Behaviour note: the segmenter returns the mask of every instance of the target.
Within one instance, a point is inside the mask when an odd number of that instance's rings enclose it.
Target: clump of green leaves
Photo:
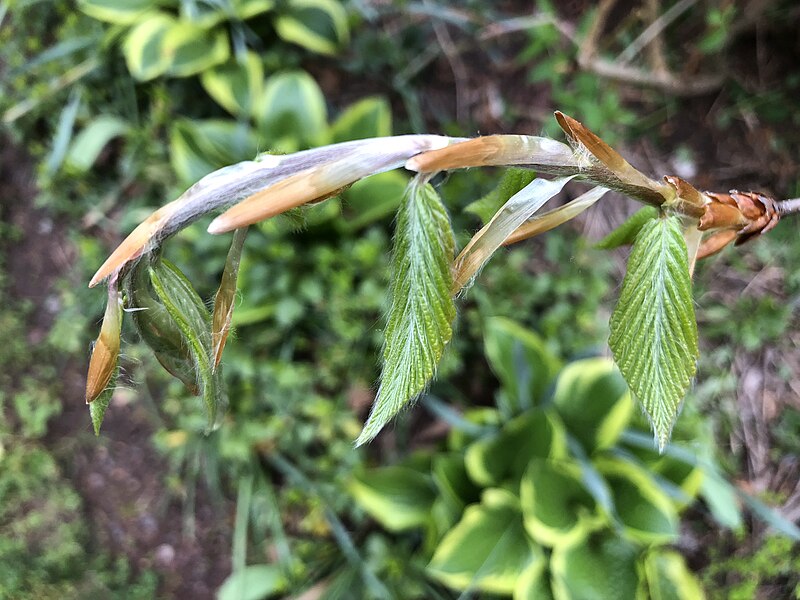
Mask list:
[[[634,597],[638,593],[666,593],[682,599],[701,597],[700,585],[679,555],[667,546],[678,537],[677,514],[694,500],[707,476],[716,474],[712,465],[701,467],[627,444],[635,408],[623,379],[608,359],[586,358],[566,365],[550,353],[539,337],[507,319],[495,318],[486,322],[485,353],[501,384],[496,408],[472,408],[453,424],[446,450],[414,454],[398,465],[364,471],[350,484],[353,497],[375,519],[398,537],[424,531],[421,553],[429,558],[425,576],[458,591],[482,591],[516,598],[583,598],[590,592],[601,598]]]

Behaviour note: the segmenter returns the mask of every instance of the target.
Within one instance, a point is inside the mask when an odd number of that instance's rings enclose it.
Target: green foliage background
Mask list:
[[[32,344],[27,323],[35,310],[0,286],[2,436],[0,440],[0,597],[153,597],[168,577],[106,547],[70,475],[71,453],[98,443],[86,435],[54,440],[65,404],[83,402],[67,393],[63,374],[84,370],[85,352],[102,309],[100,296],[82,286],[119,236],[207,172],[266,150],[284,152],[355,138],[427,130],[469,135],[478,128],[437,103],[436,71],[425,68],[435,60],[445,69],[431,24],[414,20],[393,34],[373,25],[367,3],[330,0],[114,2],[0,2],[0,108],[4,139],[32,157],[39,192],[31,204],[59,224],[76,253],[72,269],[52,285],[59,309],[43,343]],[[261,224],[250,233],[241,268],[241,297],[224,360],[230,407],[220,429],[206,438],[203,404],[165,373],[142,344],[132,344],[123,360],[123,374],[147,410],[141,445],[153,444],[165,459],[164,502],[183,507],[187,536],[197,527],[194,509],[203,496],[211,497],[216,521],[228,524],[233,574],[221,589],[220,598],[237,598],[243,584],[256,597],[300,592],[315,581],[334,599],[358,587],[365,597],[458,598],[452,578],[440,577],[457,523],[482,506],[496,519],[518,521],[517,495],[493,480],[454,512],[428,510],[441,492],[431,482],[443,466],[476,460],[474,421],[495,435],[532,410],[514,390],[531,374],[517,351],[500,360],[483,339],[492,316],[511,317],[518,331],[534,330],[540,350],[567,362],[603,352],[610,306],[622,282],[617,263],[574,228],[567,227],[495,258],[461,304],[455,331],[428,401],[401,416],[381,441],[358,452],[352,447],[379,375],[380,328],[386,313],[393,215],[402,199],[406,176],[391,172],[357,184],[338,199]],[[690,394],[678,442],[699,444],[705,459],[738,474],[742,451],[714,453],[739,428],[730,364],[741,357],[734,348],[754,352],[769,345],[779,377],[791,381],[799,277],[793,266],[800,247],[791,222],[740,253],[728,252],[696,276],[701,345],[698,385]],[[637,103],[623,100],[622,89],[590,73],[574,71],[575,49],[553,26],[525,30],[515,59],[524,81],[549,100],[541,105],[570,112],[615,144],[650,132],[684,107],[678,99],[644,92]],[[755,554],[719,559],[731,543],[719,522],[737,530],[740,540],[751,533],[736,509],[723,513],[720,488],[705,491],[705,504],[679,503],[689,527],[712,529],[715,548],[706,563],[693,564],[710,596],[750,593],[761,585],[787,594],[797,589],[796,569],[768,558],[789,552],[776,537],[733,543]],[[797,69],[763,95],[734,80],[711,127],[725,130],[744,112],[783,132],[770,142],[778,155],[797,142],[798,115],[789,109],[800,85]],[[229,240],[206,235],[202,224],[183,232],[167,246],[167,253],[205,298],[214,293]],[[435,183],[452,218],[459,248],[480,222],[462,208],[490,192],[498,174],[469,171]],[[390,510],[405,522],[390,524],[347,491],[375,467],[391,473],[389,502],[418,487],[422,497]],[[700,7],[687,16],[697,27],[696,48],[711,58],[723,54],[733,13]],[[720,273],[743,282],[778,265],[785,269],[777,293],[743,293],[730,302],[714,284]],[[472,34],[459,15],[437,4],[404,2],[390,8],[388,20],[416,13]],[[773,438],[775,456],[798,456],[796,411],[787,410]],[[510,131],[531,125],[523,105],[509,98],[495,122]],[[0,249],[10,256],[24,233],[6,224],[12,199],[1,199]],[[642,565],[683,566],[683,558],[657,544],[658,553],[637,545]],[[524,575],[531,584],[565,561],[535,545],[544,557]],[[597,535],[628,548],[631,540],[605,523]],[[109,437],[135,415],[117,401],[109,408],[127,416],[109,428]],[[462,9],[500,18],[482,3],[472,0]],[[578,574],[560,576],[562,590],[582,585]],[[697,159],[699,151],[679,140],[676,152]],[[590,27],[592,14],[575,20],[579,33]],[[781,192],[800,193],[796,174]],[[489,594],[510,591],[502,584],[481,587]],[[741,573],[758,563],[755,580]],[[132,327],[123,334],[129,343],[137,339]],[[535,124],[555,136],[548,120]],[[582,547],[563,545],[562,555]],[[4,154],[4,169],[16,164]]]

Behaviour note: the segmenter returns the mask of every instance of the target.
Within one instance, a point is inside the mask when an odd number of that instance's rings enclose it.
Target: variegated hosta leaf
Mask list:
[[[611,333],[609,343],[616,362],[635,396],[639,400],[653,427],[658,448],[662,451],[667,444],[682,401],[694,375],[698,356],[697,334],[687,253],[678,216],[650,220],[644,224],[636,238],[630,257],[619,300],[610,320]]]
[[[573,176],[551,180],[537,179],[511,197],[494,216],[470,241],[454,262],[452,291],[455,295],[472,279],[496,250],[504,243],[506,239],[551,198],[558,194]]]
[[[395,238],[391,302],[386,329],[381,382],[372,411],[356,443],[360,445],[374,438],[384,425],[422,392],[435,373],[436,367],[452,334],[451,325],[455,317],[455,306],[450,292],[452,284],[450,266],[454,252],[454,238],[448,215],[440,198],[432,186],[416,179],[411,184],[398,216]]]

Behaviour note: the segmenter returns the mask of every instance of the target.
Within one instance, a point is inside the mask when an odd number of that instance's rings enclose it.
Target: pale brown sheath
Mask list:
[[[109,257],[89,282],[92,287],[169,236],[213,210],[228,208],[242,201],[243,208],[220,215],[208,229],[214,234],[241,227],[310,201],[324,197],[366,176],[400,167],[412,156],[421,152],[446,146],[463,139],[432,135],[408,135],[380,138],[374,138],[341,143],[287,155],[262,155],[259,160],[242,162],[211,173],[192,186],[179,198],[156,211],[135,229]],[[280,186],[274,193],[269,190],[276,184]]]

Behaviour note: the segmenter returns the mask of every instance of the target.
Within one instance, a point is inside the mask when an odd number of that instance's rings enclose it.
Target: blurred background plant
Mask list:
[[[603,359],[608,312],[621,280],[623,251],[602,254],[591,245],[633,209],[625,203],[507,252],[490,264],[462,303],[456,335],[430,395],[363,452],[351,449],[376,382],[393,213],[407,180],[400,172],[377,176],[352,187],[339,199],[254,227],[242,261],[235,334],[224,359],[231,406],[220,430],[205,438],[201,403],[168,377],[143,347],[129,343],[122,374],[133,386],[116,390],[101,440],[91,437],[81,386],[87,348],[103,307],[84,285],[108,249],[151,210],[176,196],[205,173],[265,150],[283,152],[349,139],[408,132],[556,134],[550,116],[554,107],[573,113],[652,173],[673,172],[709,189],[754,188],[785,197],[800,195],[796,148],[800,147],[798,12],[794,2],[643,2],[497,3],[378,2],[322,0],[40,1],[0,1],[0,109],[3,125],[0,226],[3,421],[0,442],[2,597],[202,597],[255,598],[306,593],[311,597],[440,598],[523,594],[524,581],[565,597],[586,598],[580,565],[618,564],[616,584],[656,598],[655,584],[692,598],[699,580],[710,597],[789,597],[797,588],[796,551],[787,523],[800,519],[797,304],[800,281],[793,259],[800,250],[795,223],[788,220],[766,239],[708,262],[695,275],[702,351],[697,386],[687,401],[672,453],[661,459],[642,448],[639,418]],[[200,224],[171,243],[168,257],[185,271],[205,298],[215,290],[229,240],[204,234]],[[486,525],[503,524],[531,564],[523,565],[499,551],[487,563],[463,552]],[[446,202],[460,209],[490,192],[497,174],[468,171],[437,183]],[[569,510],[546,512],[533,491],[549,478],[553,489],[576,497]],[[551,434],[512,462],[504,458],[525,427],[544,427]],[[455,231],[467,232],[481,225],[479,204],[472,213],[453,210]],[[753,498],[781,507],[782,522]],[[615,410],[598,410],[595,396]],[[630,504],[650,509],[644,518]],[[687,465],[687,453],[704,461]]]

